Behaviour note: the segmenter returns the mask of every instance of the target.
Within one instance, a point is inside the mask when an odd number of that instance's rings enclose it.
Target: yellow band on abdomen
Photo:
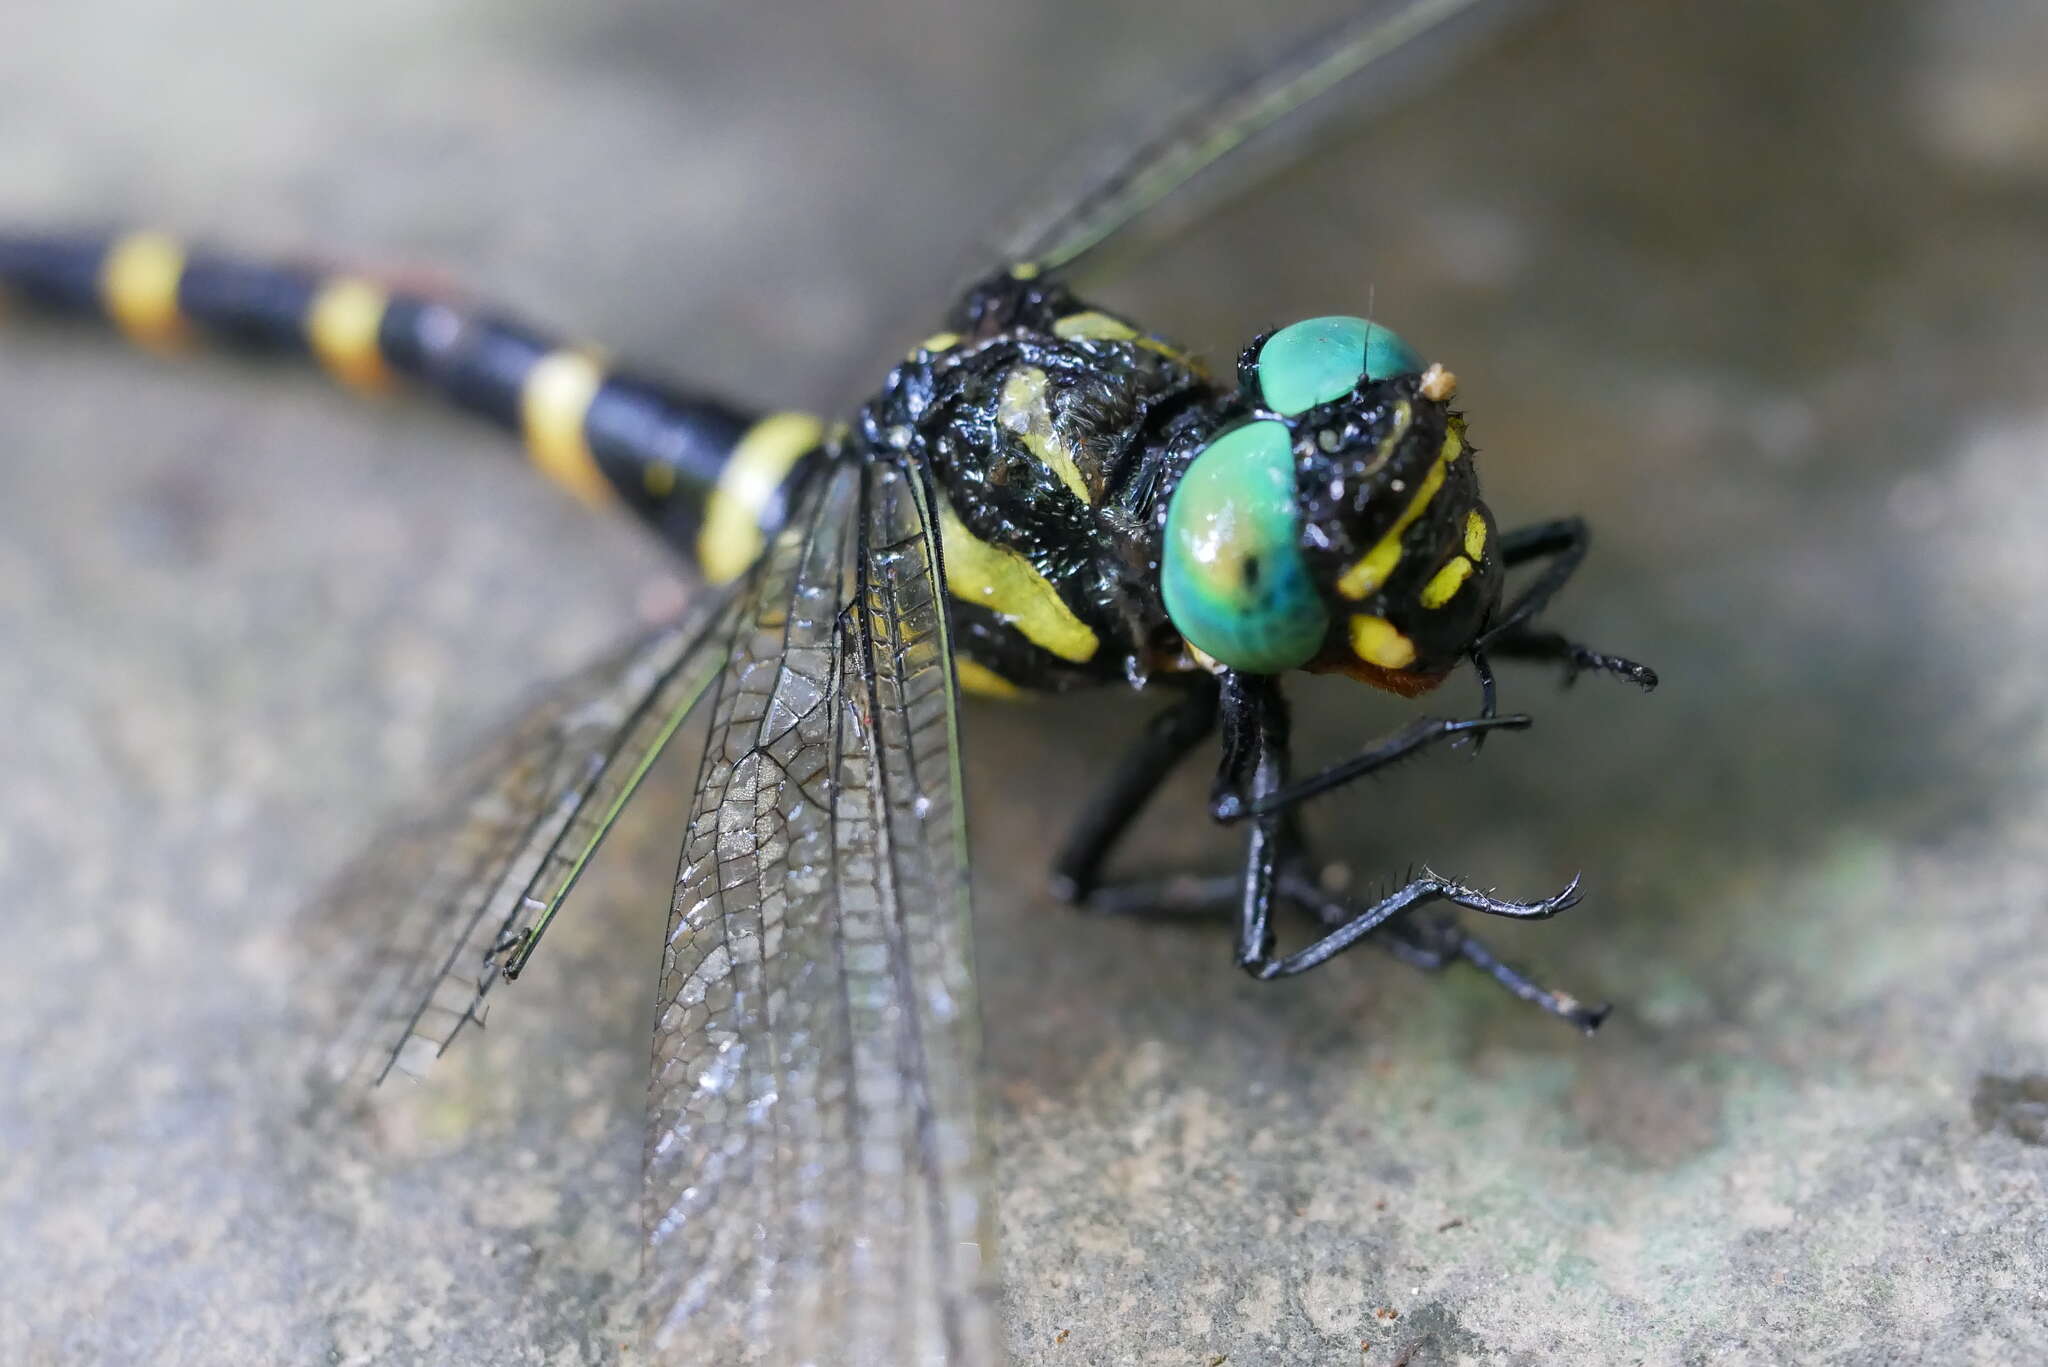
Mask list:
[[[739,578],[758,558],[767,544],[760,522],[775,493],[800,458],[818,446],[824,433],[819,419],[807,414],[787,412],[769,415],[755,423],[742,436],[722,468],[706,503],[697,546],[700,569],[708,583],[723,584]]]
[[[305,322],[307,344],[318,361],[328,373],[351,388],[378,394],[391,388],[395,378],[383,360],[378,335],[390,300],[385,289],[359,277],[341,276],[324,282],[313,297]]]
[[[100,299],[109,317],[130,340],[149,349],[166,350],[182,342],[189,333],[178,303],[179,285],[187,262],[183,246],[165,234],[144,231],[122,236],[111,245],[101,266],[99,278]]]
[[[584,418],[603,381],[603,368],[587,354],[561,349],[544,356],[527,376],[520,391],[521,428],[532,462],[557,484],[592,506],[601,506],[613,498],[613,489],[597,465],[584,434]]]

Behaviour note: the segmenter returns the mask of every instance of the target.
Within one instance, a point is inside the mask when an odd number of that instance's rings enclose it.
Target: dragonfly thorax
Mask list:
[[[971,291],[953,317],[954,327],[916,347],[862,414],[855,438],[880,457],[919,462],[931,473],[962,678],[979,691],[1056,690],[1109,683],[1141,683],[1155,675],[1198,669],[1167,615],[1158,580],[1164,494],[1200,444],[1239,404],[1233,391],[1220,388],[1181,350],[1075,298],[1057,283],[1004,274]]]

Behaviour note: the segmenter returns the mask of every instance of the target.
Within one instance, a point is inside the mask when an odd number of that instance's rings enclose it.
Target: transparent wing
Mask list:
[[[380,1081],[395,1068],[417,1075],[471,1023],[481,1024],[487,997],[498,980],[519,969],[640,781],[725,660],[734,606],[723,596],[679,623],[650,632],[558,686],[465,769],[450,800],[430,819],[403,822],[359,855],[321,907],[320,932],[341,944],[338,964],[323,965],[344,1007],[344,1022],[326,1055],[329,1079]]]
[[[1082,173],[1042,197],[1043,209],[1026,215],[1020,227],[997,243],[1009,262],[1032,262],[1047,270],[1069,267],[1164,201],[1198,186],[1220,197],[1231,185],[1218,169],[1238,148],[1271,131],[1305,136],[1316,120],[1288,118],[1342,85],[1353,99],[1321,101],[1313,112],[1320,116],[1394,94],[1430,76],[1457,47],[1515,11],[1530,8],[1534,0],[1367,0],[1337,21],[1303,36],[1262,69],[1236,73],[1216,85],[1146,142],[1082,160]]]
[[[717,696],[663,961],[645,1170],[650,1334],[671,1360],[693,1363],[988,1364],[998,1360],[991,1300],[991,1215],[976,1104],[978,1026],[972,990],[952,664],[928,491],[921,474],[848,464],[820,476],[762,566]]]

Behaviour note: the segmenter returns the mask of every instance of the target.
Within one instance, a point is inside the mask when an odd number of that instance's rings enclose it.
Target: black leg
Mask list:
[[[1597,651],[1554,632],[1536,632],[1523,628],[1494,640],[1489,648],[1499,657],[1526,661],[1562,663],[1565,667],[1567,684],[1573,682],[1581,671],[1590,670],[1616,675],[1648,691],[1655,688],[1660,680],[1653,669],[1626,658]]]
[[[1504,566],[1513,568],[1529,561],[1572,551],[1575,559],[1582,559],[1590,544],[1590,531],[1583,518],[1574,515],[1501,531],[1498,546]]]
[[[1420,718],[1368,745],[1362,752],[1307,778],[1263,794],[1249,793],[1241,783],[1227,785],[1221,777],[1211,803],[1211,817],[1226,824],[1292,808],[1305,800],[1389,766],[1433,744],[1465,735],[1476,736],[1492,729],[1526,730],[1532,720],[1525,713],[1464,719]]]
[[[1550,562],[1490,625],[1474,646],[1474,660],[1482,669],[1485,655],[1512,659],[1561,662],[1568,668],[1567,682],[1583,669],[1612,673],[1647,690],[1657,685],[1656,672],[1637,662],[1600,652],[1571,641],[1557,633],[1533,631],[1528,624],[1575,573],[1590,547],[1590,530],[1582,518],[1569,517],[1503,532],[1499,544],[1502,563],[1509,568],[1540,559]]]
[[[1275,680],[1226,673],[1219,686],[1190,695],[1155,719],[1108,785],[1090,802],[1060,858],[1054,884],[1064,895],[1097,913],[1165,920],[1208,919],[1230,914],[1237,922],[1236,961],[1251,975],[1265,982],[1302,973],[1369,938],[1414,967],[1434,971],[1461,959],[1481,969],[1513,994],[1590,1032],[1607,1013],[1530,980],[1448,919],[1420,924],[1412,914],[1418,907],[1441,902],[1515,919],[1545,919],[1578,901],[1577,880],[1553,896],[1530,901],[1501,898],[1429,872],[1367,906],[1359,908],[1321,888],[1303,855],[1296,803],[1345,779],[1321,776],[1293,785],[1288,784],[1289,713]],[[1180,876],[1105,885],[1099,879],[1102,862],[1179,758],[1215,728],[1220,714],[1224,745],[1216,786],[1217,799],[1241,795],[1243,815],[1253,818],[1243,869],[1237,877]],[[1438,739],[1483,729],[1467,722],[1424,722],[1396,734],[1338,770],[1368,771]],[[1294,954],[1276,955],[1275,905],[1298,906],[1326,928],[1321,936]]]
[[[1497,716],[1497,693],[1496,680],[1489,659],[1482,649],[1474,647],[1469,655],[1480,688],[1481,700],[1480,719],[1490,721]],[[1470,741],[1471,752],[1476,756],[1483,747],[1486,737],[1485,730],[1472,733]]]
[[[1497,714],[1497,701],[1496,680],[1487,656],[1483,650],[1474,648],[1470,656],[1481,691],[1481,719],[1493,719]],[[1473,737],[1473,746],[1475,753],[1485,739],[1481,732]]]
[[[1249,794],[1248,806],[1260,808],[1250,831],[1240,885],[1236,963],[1255,975],[1271,958],[1276,941],[1271,922],[1282,840],[1292,827],[1286,809],[1260,804],[1286,787],[1291,716],[1275,679],[1231,673],[1224,676],[1220,700],[1223,711],[1225,744],[1211,811],[1221,806],[1227,794]]]
[[[1551,562],[1506,608],[1477,643],[1480,649],[1489,650],[1496,639],[1512,632],[1542,610],[1578,569],[1590,548],[1590,530],[1582,518],[1569,517],[1503,532],[1498,545],[1503,565],[1509,568],[1540,558]]]
[[[1103,862],[1177,763],[1216,727],[1218,685],[1205,675],[1179,701],[1155,717],[1108,782],[1087,804],[1055,862],[1052,881],[1054,895],[1069,903],[1090,899],[1097,889]]]
[[[1237,876],[1176,875],[1103,884],[1101,868],[1119,840],[1178,761],[1217,727],[1220,686],[1216,679],[1206,676],[1183,698],[1157,716],[1110,780],[1088,803],[1055,862],[1052,884],[1055,895],[1097,914],[1164,920],[1235,918],[1239,906],[1241,879]],[[1226,730],[1224,772],[1242,784],[1248,782],[1258,753],[1240,683],[1233,680],[1234,700]],[[1278,827],[1279,860],[1291,863],[1302,845],[1294,814],[1287,812]]]
[[[1415,907],[1441,901],[1487,914],[1516,919],[1547,919],[1575,905],[1580,896],[1576,879],[1551,897],[1528,901],[1501,898],[1427,872],[1366,908],[1355,908],[1320,891],[1311,884],[1297,884],[1290,880],[1284,889],[1288,898],[1308,908],[1327,924],[1335,922],[1335,927],[1305,948],[1287,956],[1244,966],[1262,981],[1292,975],[1319,965]]]
[[[1484,913],[1519,919],[1546,919],[1574,905],[1579,897],[1577,879],[1555,895],[1533,901],[1504,899],[1428,872],[1370,906],[1358,909],[1322,891],[1285,846],[1292,833],[1290,810],[1273,804],[1274,797],[1287,791],[1288,713],[1273,680],[1226,675],[1220,699],[1227,744],[1217,786],[1250,794],[1247,808],[1255,814],[1240,888],[1237,962],[1262,982],[1290,976],[1317,966],[1385,927],[1406,925],[1405,912],[1438,900]],[[1447,963],[1453,952],[1485,970],[1510,991],[1587,1029],[1598,1023],[1599,1012],[1590,1013],[1573,999],[1542,989],[1493,956],[1482,944],[1455,931],[1446,933],[1436,958]],[[1270,915],[1276,899],[1301,906],[1331,928],[1304,949],[1277,957]],[[1403,944],[1420,944],[1411,930],[1400,937]]]
[[[1588,1005],[1566,992],[1545,987],[1499,958],[1483,941],[1462,929],[1453,918],[1399,914],[1431,899],[1417,897],[1358,934],[1406,965],[1425,972],[1439,972],[1461,961],[1481,970],[1507,991],[1589,1034],[1596,1030],[1610,1012],[1608,1004]],[[1096,913],[1168,921],[1215,921],[1237,914],[1241,901],[1241,878],[1231,876],[1181,876],[1098,887],[1086,907]],[[1305,869],[1289,869],[1283,860],[1276,878],[1275,897],[1334,929],[1348,926],[1385,905],[1386,898],[1365,912],[1325,891]],[[1412,880],[1396,897],[1416,888]]]
[[[1430,918],[1406,917],[1389,924],[1373,939],[1394,957],[1422,971],[1439,971],[1461,960],[1476,967],[1517,998],[1531,1003],[1591,1035],[1612,1011],[1610,1004],[1587,1005],[1568,993],[1544,987],[1498,957],[1483,941],[1465,931],[1452,917]]]

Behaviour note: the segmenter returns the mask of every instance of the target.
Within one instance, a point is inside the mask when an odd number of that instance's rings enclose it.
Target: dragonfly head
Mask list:
[[[1395,333],[1359,317],[1324,317],[1292,325],[1255,340],[1238,362],[1246,418],[1215,433],[1189,463],[1167,502],[1160,587],[1169,616],[1187,643],[1216,664],[1243,672],[1338,671],[1407,696],[1429,690],[1465,657],[1499,605],[1503,579],[1492,516],[1480,500],[1462,416],[1451,409],[1456,379],[1440,365],[1428,365]]]

